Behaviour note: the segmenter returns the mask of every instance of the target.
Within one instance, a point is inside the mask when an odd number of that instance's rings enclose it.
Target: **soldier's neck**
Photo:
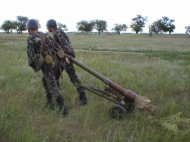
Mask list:
[[[37,31],[32,30],[29,30],[29,34],[32,35]]]
[[[54,36],[56,34],[56,30],[54,30],[52,32]]]

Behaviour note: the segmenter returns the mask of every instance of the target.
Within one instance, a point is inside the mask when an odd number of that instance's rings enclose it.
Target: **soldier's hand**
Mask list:
[[[68,64],[70,64],[70,62],[68,58],[65,58],[65,62]]]

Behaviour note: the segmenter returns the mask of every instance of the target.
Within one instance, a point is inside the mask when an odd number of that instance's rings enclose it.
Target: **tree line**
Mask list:
[[[16,30],[18,34],[20,34],[24,31],[26,30],[26,24],[28,20],[28,18],[24,16],[17,16],[17,19],[14,21],[8,20],[4,21],[4,22],[1,27],[1,29],[5,31],[9,34],[10,33],[14,30]]]
[[[167,32],[170,34],[174,32],[175,28],[175,23],[174,25],[175,20],[174,19],[170,19],[166,16],[153,22],[149,27],[149,34],[167,33]],[[82,20],[77,23],[77,26],[78,32],[84,33],[88,33],[93,31],[94,30],[95,30],[100,34],[106,31],[107,31],[107,22],[104,20],[99,20],[95,19],[97,20],[85,21],[87,20]],[[125,24],[115,24],[112,29],[114,31],[118,34],[119,34],[119,36],[122,31],[126,31],[129,28],[130,28],[137,34],[143,31],[143,29],[145,26],[147,21],[147,17],[144,17],[140,15],[135,16],[137,17],[132,18],[132,21],[128,28],[128,26]],[[14,21],[9,20],[5,20],[1,27],[1,29],[8,33],[8,34],[12,32],[14,30],[16,30],[18,34],[20,34],[24,31],[26,30],[26,24],[28,20],[29,19],[25,16],[17,16],[17,19]],[[61,23],[58,23],[58,28],[67,31],[68,29],[66,25]],[[186,30],[186,34],[190,34],[190,26],[186,26],[185,28]],[[40,22],[37,19],[38,23]]]

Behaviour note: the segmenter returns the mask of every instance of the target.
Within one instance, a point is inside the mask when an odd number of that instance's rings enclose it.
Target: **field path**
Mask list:
[[[100,52],[105,53],[118,53],[131,54],[146,54],[141,52],[142,53],[138,52],[132,51],[116,51],[106,50],[102,50],[96,51],[98,50],[93,50],[79,49],[75,49],[75,51],[80,51],[89,52],[93,52],[98,53],[98,52],[102,53]]]

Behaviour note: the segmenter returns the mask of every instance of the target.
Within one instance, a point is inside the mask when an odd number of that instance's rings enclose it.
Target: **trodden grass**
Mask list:
[[[104,75],[123,87],[151,99],[153,104],[157,105],[159,108],[155,116],[151,116],[146,112],[135,111],[122,120],[112,120],[108,114],[109,108],[114,105],[108,101],[88,92],[89,104],[83,107],[78,107],[76,104],[78,100],[78,95],[75,88],[69,80],[64,71],[64,79],[60,80],[65,102],[69,110],[69,115],[64,118],[53,111],[43,108],[46,102],[43,88],[41,82],[41,72],[36,74],[27,66],[26,45],[26,41],[27,35],[10,35],[0,34],[0,142],[65,142],[69,141],[74,142],[166,142],[188,142],[190,139],[190,47],[190,38],[183,35],[164,35],[154,36],[151,38],[146,35],[123,35],[119,36],[113,35],[70,35],[73,46],[76,50],[77,59],[97,71]],[[100,87],[104,87],[103,83],[76,66],[77,73],[83,84],[91,84]],[[89,46],[92,50],[117,51],[115,52],[94,52],[89,50]],[[85,49],[86,51],[81,51],[76,49]]]

